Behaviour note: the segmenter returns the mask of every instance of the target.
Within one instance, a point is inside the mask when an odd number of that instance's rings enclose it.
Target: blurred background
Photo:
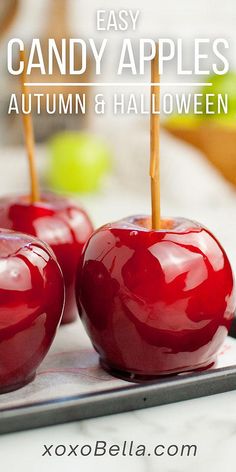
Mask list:
[[[104,62],[103,75],[98,79],[107,83],[118,79],[114,75],[114,63],[115,53],[124,37],[141,38],[183,38],[189,46],[186,50],[186,66],[192,62],[192,43],[195,37],[227,38],[230,44],[228,55],[230,63],[230,74],[214,82],[214,93],[228,93],[231,105],[229,116],[208,115],[197,120],[192,117],[170,117],[162,120],[161,139],[161,179],[162,213],[166,215],[184,216],[201,221],[215,233],[227,249],[236,267],[236,220],[235,215],[236,193],[236,56],[236,17],[235,0],[200,0],[196,2],[187,0],[145,0],[127,0],[118,4],[115,0],[88,1],[82,0],[0,0],[0,50],[0,193],[27,192],[29,187],[28,171],[23,141],[22,123],[19,115],[8,115],[9,98],[18,88],[18,78],[8,75],[6,59],[7,43],[10,38],[19,37],[28,45],[33,38],[40,38],[44,45],[49,37],[59,40],[63,37],[95,38],[98,42],[106,36],[111,43],[111,49]],[[42,187],[71,195],[82,202],[89,212],[96,226],[112,220],[136,213],[150,213],[150,197],[148,172],[149,162],[149,118],[143,115],[114,116],[108,106],[106,114],[99,116],[90,111],[85,115],[48,115],[44,112],[34,117],[37,162]],[[96,30],[96,9],[141,9],[140,18],[136,32],[100,32]],[[80,81],[95,81],[92,64],[88,57],[89,68]],[[165,81],[176,81],[174,65],[167,68]],[[112,99],[112,94],[116,91],[113,87],[101,90],[109,104]],[[87,89],[82,87],[72,92],[85,92],[92,95],[100,92],[99,88]],[[141,86],[136,88],[136,93],[149,94],[149,90]],[[184,91],[184,87],[179,87],[172,93]],[[49,88],[48,93],[59,92]],[[120,92],[130,92],[130,87]],[[61,91],[67,95],[69,89]],[[149,75],[142,80],[149,81]],[[54,77],[52,81],[61,80]],[[76,79],[67,77],[68,81]],[[30,79],[35,82],[36,76]]]

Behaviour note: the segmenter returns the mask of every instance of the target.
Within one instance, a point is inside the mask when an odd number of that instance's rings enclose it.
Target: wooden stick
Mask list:
[[[151,105],[150,128],[150,166],[151,188],[152,219],[152,229],[156,230],[160,229],[161,225],[160,196],[160,114],[154,114],[152,110],[153,104],[153,98],[154,96],[155,109],[156,111],[160,109],[160,85],[152,85],[160,83],[159,64],[159,53],[158,44],[156,44],[156,54],[154,58],[151,63]]]
[[[40,196],[38,178],[36,168],[35,158],[34,139],[34,134],[33,130],[32,117],[31,113],[28,114],[22,113],[22,117],[24,130],[25,141],[28,157],[29,168],[31,188],[31,192],[30,196],[32,204],[40,200]],[[26,105],[28,108],[28,101],[29,99],[27,86],[25,84],[26,80],[25,67],[26,60],[25,59],[25,52],[20,50],[20,60],[24,62],[24,69],[21,75],[21,90],[25,97]]]

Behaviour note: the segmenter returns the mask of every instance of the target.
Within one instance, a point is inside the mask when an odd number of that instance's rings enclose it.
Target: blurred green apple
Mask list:
[[[215,94],[215,97],[212,97],[211,100],[214,104],[210,109],[216,113],[214,114],[209,114],[204,117],[208,119],[214,119],[212,120],[222,122],[226,119],[226,127],[227,125],[231,126],[234,119],[236,123],[236,73],[232,71],[224,75],[214,75],[210,76],[207,82],[213,83],[211,87],[207,86],[202,87],[201,92],[203,95],[210,94]],[[221,94],[223,95],[228,94],[228,114],[217,114],[218,104],[217,94]],[[203,99],[203,110],[206,108]]]
[[[168,127],[175,128],[195,129],[199,126],[207,122],[212,122],[220,126],[230,128],[236,128],[236,72],[232,71],[224,75],[213,75],[208,78],[207,82],[212,83],[212,86],[205,86],[200,89],[199,93],[203,94],[202,101],[202,107],[201,107],[203,114],[199,115],[194,115],[193,113],[178,115],[179,114],[174,114],[167,119],[165,123]],[[228,94],[228,114],[222,113],[218,114],[218,93],[223,95]],[[206,94],[215,94],[211,99],[212,104],[211,109],[215,114],[205,114],[206,106]]]
[[[171,115],[165,122],[168,126],[175,128],[175,127],[180,128],[178,127],[185,128],[196,128],[200,125],[200,120],[199,115],[195,115],[191,113],[189,114],[181,114],[183,115],[175,114]]]
[[[85,192],[91,192],[95,191],[101,186],[103,178],[111,168],[111,154],[107,146],[101,139],[94,135],[83,132],[72,132],[67,131],[56,134],[50,141],[49,146],[48,171],[47,179],[51,188],[57,191],[62,191],[74,193]]]

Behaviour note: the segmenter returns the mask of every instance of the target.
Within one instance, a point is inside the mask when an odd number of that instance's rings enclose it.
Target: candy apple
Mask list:
[[[55,256],[50,248],[44,243],[33,237],[23,234],[5,230],[0,230],[0,394],[22,387],[33,379],[37,368],[45,356],[54,338],[58,326],[60,322],[64,303],[64,286],[63,277]]]
[[[38,237],[50,245],[56,256],[63,273],[66,290],[66,300],[65,309],[62,322],[66,323],[72,321],[76,318],[76,307],[74,291],[74,284],[77,265],[83,245],[92,231],[92,225],[87,215],[81,208],[76,205],[71,203],[65,198],[50,194],[41,194],[40,190],[35,156],[33,124],[31,113],[23,113],[22,117],[25,141],[28,159],[30,182],[30,191],[28,196],[13,196],[0,199],[0,227],[19,231],[33,235]],[[29,98],[27,83],[26,69],[24,66],[21,76],[21,87],[22,91],[27,101]],[[26,63],[25,51],[20,51],[20,62]]]
[[[75,301],[74,286],[77,267],[78,262],[83,246],[92,232],[92,225],[86,213],[78,206],[72,203],[68,199],[52,194],[42,194],[39,201],[32,203],[28,197],[18,196],[5,197],[0,199],[0,227],[2,227],[26,233],[36,236],[50,245],[56,256],[64,276],[66,291],[65,311],[62,320],[63,324],[73,321],[77,315],[77,309]]]
[[[152,230],[149,217],[134,216],[111,224],[107,224],[92,234],[83,251],[78,272],[76,290],[77,300],[81,318],[96,350],[99,354],[102,366],[116,375],[126,379],[147,380],[160,375],[206,368],[215,362],[217,353],[225,338],[229,329],[235,308],[235,297],[233,277],[231,267],[225,252],[214,236],[206,228],[195,222],[181,218],[162,220],[160,230]]]

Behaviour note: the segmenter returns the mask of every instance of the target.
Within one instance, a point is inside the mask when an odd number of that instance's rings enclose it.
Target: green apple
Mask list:
[[[173,128],[185,128],[187,129],[192,128],[196,128],[200,125],[200,120],[199,115],[195,115],[191,113],[189,114],[184,114],[180,115],[176,114],[171,115],[165,122],[167,125],[172,127]]]
[[[205,115],[205,118],[210,119],[221,122],[221,123],[226,119],[226,127],[228,122],[229,126],[234,120],[236,124],[236,73],[232,71],[224,75],[213,75],[209,77],[208,82],[212,83],[212,86],[206,86],[202,87],[201,92],[203,95],[210,94],[215,94],[215,97],[212,97],[211,100],[214,104],[210,109],[216,113],[214,114]],[[228,94],[228,113],[217,115],[217,109],[218,105],[217,94],[221,94],[223,95]],[[203,111],[205,108],[204,99],[203,101]]]
[[[105,143],[99,138],[91,134],[83,132],[66,132],[57,133],[49,142],[49,151],[47,175],[47,179],[50,185],[54,190],[74,193],[85,192],[92,192],[96,190],[101,186],[103,177],[111,168],[111,154]]]
[[[199,93],[203,94],[202,101],[202,108],[203,114],[200,115],[188,114],[179,115],[175,114],[169,117],[166,122],[170,127],[194,129],[200,125],[210,121],[217,125],[229,128],[236,128],[236,72],[232,71],[224,75],[213,75],[209,77],[207,82],[212,83],[212,86],[205,86],[200,89]],[[218,114],[218,101],[217,94],[228,94],[228,114],[223,113]],[[206,94],[215,94],[211,99],[213,105],[210,110],[214,111],[214,114],[205,114],[206,107],[205,98]]]

